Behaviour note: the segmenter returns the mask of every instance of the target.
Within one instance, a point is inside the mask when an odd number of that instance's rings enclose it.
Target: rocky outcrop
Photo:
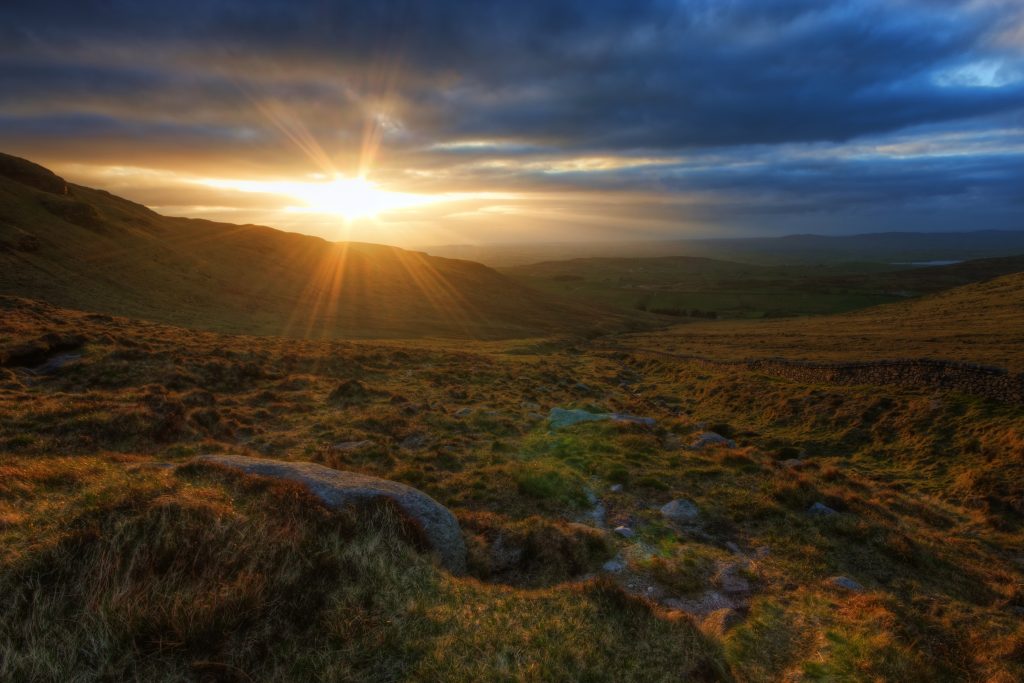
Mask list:
[[[444,567],[456,575],[466,572],[466,548],[458,522],[450,511],[425,493],[401,483],[356,473],[336,470],[309,462],[288,462],[238,455],[211,454],[196,457],[197,462],[222,467],[245,474],[289,481],[300,484],[327,507],[336,510],[363,507],[383,500],[390,501],[412,522],[421,529],[425,540],[438,555]]]

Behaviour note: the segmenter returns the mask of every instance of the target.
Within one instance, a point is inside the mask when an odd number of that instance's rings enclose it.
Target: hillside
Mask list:
[[[947,265],[923,267],[867,262],[854,262],[814,265],[768,266],[689,256],[667,256],[655,258],[590,258],[538,263],[501,270],[506,274],[531,287],[584,302],[597,303],[626,311],[640,309],[666,315],[695,318],[711,314],[719,318],[754,318],[837,313],[905,299],[1024,270],[1024,255],[969,261]]]
[[[325,341],[225,335],[68,310],[17,298],[2,298],[0,307],[0,575],[0,680],[140,680],[695,681],[1018,681],[1024,674],[1024,574],[1019,551],[1024,541],[1024,407],[930,387],[831,385],[604,348],[605,343],[447,340]],[[263,478],[243,479],[191,459],[211,452],[311,463],[412,485],[453,512],[467,547],[468,576],[451,575],[431,559],[399,518],[332,512],[295,485]],[[1022,330],[1000,303],[1019,304],[1019,276],[902,306],[931,335],[936,315]],[[830,337],[831,350],[849,360],[861,359],[855,328],[845,326]],[[896,349],[913,330],[889,326],[878,308],[875,347]],[[559,426],[554,417],[574,410],[639,417]],[[966,360],[991,359],[1004,342],[983,335],[962,349]],[[818,335],[854,315],[819,319]],[[748,332],[781,329],[785,323],[750,322]],[[709,429],[725,437],[719,445],[699,446]],[[682,519],[665,514],[663,507],[691,512]]]
[[[1019,372],[1024,370],[1024,273],[1016,273],[991,280],[955,288],[918,299],[880,306],[836,316],[765,321],[728,321],[690,324],[662,332],[629,335],[625,343],[639,347],[718,358],[778,357],[808,360],[866,360],[925,357],[988,364]]]
[[[229,224],[162,216],[145,207],[98,190],[70,184],[44,168],[18,158],[0,154],[0,293],[45,300],[62,306],[149,319],[200,328],[236,332],[322,337],[366,337],[427,336],[490,337],[524,336],[593,329],[596,315],[587,306],[563,304],[518,284],[481,264],[435,257],[391,247],[361,243],[337,243],[260,226]],[[612,327],[622,320],[602,315]]]

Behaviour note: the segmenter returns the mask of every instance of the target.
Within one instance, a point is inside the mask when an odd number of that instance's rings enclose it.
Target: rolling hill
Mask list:
[[[373,244],[328,242],[321,239],[253,225],[239,225],[162,216],[145,207],[100,190],[70,184],[43,167],[16,157],[0,154],[0,294],[40,299],[65,307],[135,317],[218,331],[317,337],[403,337],[407,336],[508,337],[588,330],[593,327],[594,311],[580,304],[566,304],[529,289],[483,265]],[[617,317],[602,316],[614,327]]]
[[[769,266],[690,256],[669,256],[654,258],[586,258],[538,263],[500,271],[531,287],[583,301],[603,304],[624,310],[639,309],[671,315],[696,317],[713,312],[716,317],[751,318],[836,313],[894,302],[1024,270],[1024,256],[982,259],[940,266],[921,267],[869,262],[856,262],[810,265]]]
[[[700,355],[724,359],[776,357],[806,360],[876,360],[900,358],[936,358],[994,365],[1018,372],[1024,371],[1024,273],[1015,273],[990,280],[954,288],[917,299],[879,306],[840,315],[796,319],[699,323],[677,326],[668,331],[629,335],[629,344],[682,354]]]

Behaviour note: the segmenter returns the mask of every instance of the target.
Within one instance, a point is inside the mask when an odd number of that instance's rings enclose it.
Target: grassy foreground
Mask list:
[[[557,339],[510,342],[314,342],[224,335],[63,310],[24,300],[4,299],[0,347],[6,350],[48,334],[84,336],[86,343],[45,375],[0,367],[0,680],[784,680],[1017,681],[1024,677],[1024,408],[922,389],[813,386],[602,349],[599,344]],[[297,489],[186,464],[202,452],[234,452],[319,463],[399,480],[420,488],[456,512],[469,544],[471,576],[451,578],[421,553],[400,520],[386,510],[361,519],[326,512]],[[655,419],[655,426],[597,421],[552,431],[545,416],[554,407],[626,412]],[[731,609],[694,616],[679,607],[739,581]],[[679,528],[664,520],[657,508],[676,497],[691,500],[700,512],[696,523]],[[735,440],[735,447],[687,448],[707,428]],[[593,508],[603,506],[606,528],[629,526],[632,539],[598,528]],[[626,564],[618,573],[601,569],[613,557]],[[846,591],[834,582],[841,575],[862,588]],[[808,514],[817,502],[835,514]]]

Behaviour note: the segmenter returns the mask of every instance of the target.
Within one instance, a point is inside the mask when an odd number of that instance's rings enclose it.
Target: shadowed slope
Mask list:
[[[837,316],[768,321],[735,321],[686,325],[661,333],[631,335],[629,343],[646,348],[725,359],[777,357],[807,360],[869,360],[925,357],[994,365],[1016,372],[1024,369],[1024,272],[957,288],[917,300],[885,305]]]
[[[226,331],[310,337],[385,337],[418,336],[507,337],[589,329],[595,314],[584,307],[560,304],[477,263],[435,257],[386,246],[361,243],[331,243],[318,238],[250,225],[245,226],[162,216],[145,207],[98,190],[68,184],[42,167],[8,155],[0,155],[0,293],[43,299],[62,306],[154,319],[183,325]]]

